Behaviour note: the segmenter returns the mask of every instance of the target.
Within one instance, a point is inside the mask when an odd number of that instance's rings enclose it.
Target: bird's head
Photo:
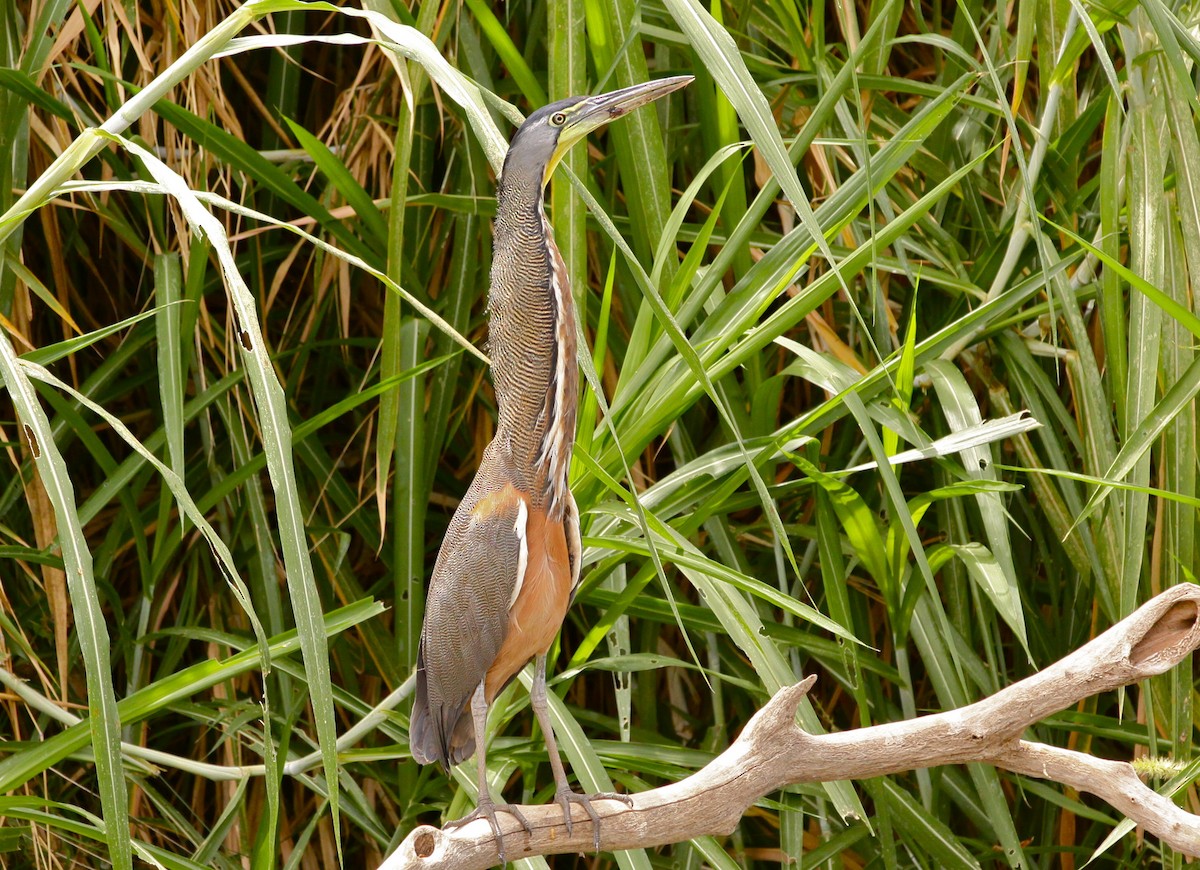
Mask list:
[[[515,172],[524,177],[533,174],[544,186],[567,150],[594,130],[690,83],[694,77],[686,75],[660,79],[595,96],[572,97],[549,104],[532,113],[517,131],[510,144],[503,175],[506,179]]]

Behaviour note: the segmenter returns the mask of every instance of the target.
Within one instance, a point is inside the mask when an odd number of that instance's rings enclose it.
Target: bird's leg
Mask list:
[[[568,835],[573,831],[573,820],[570,806],[572,802],[582,804],[593,825],[595,851],[600,851],[600,819],[592,804],[592,800],[617,800],[630,807],[634,804],[628,795],[606,792],[587,795],[576,793],[570,788],[556,743],[547,702],[546,671],[546,655],[538,655],[535,664],[535,674],[530,694],[531,704],[544,736],[556,785],[556,801],[562,808]]]
[[[478,796],[476,809],[462,818],[445,824],[442,829],[447,830],[462,826],[481,818],[486,818],[496,839],[499,861],[506,863],[503,834],[497,820],[497,811],[503,811],[514,817],[527,832],[532,834],[532,828],[524,816],[515,805],[502,802],[497,803],[492,797],[487,777],[486,750],[486,730],[487,704],[484,692],[484,684],[482,681],[472,696],[471,711],[475,735],[476,757],[478,772]]]

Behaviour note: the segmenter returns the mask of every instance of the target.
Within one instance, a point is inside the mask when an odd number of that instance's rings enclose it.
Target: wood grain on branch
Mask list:
[[[601,819],[601,846],[605,851],[657,846],[707,835],[731,834],[747,808],[760,798],[788,784],[867,778],[952,763],[983,762],[1026,775],[1052,780],[1097,795],[1178,851],[1200,856],[1200,820],[1143,784],[1129,764],[1019,739],[1036,722],[1087,697],[1163,673],[1200,647],[1200,586],[1184,584],[1164,592],[1078,650],[1045,669],[969,706],[933,715],[839,733],[809,735],[795,724],[796,707],[817,679],[813,675],[779,692],[754,716],[734,743],[703,769],[681,781],[634,795],[633,808],[612,800],[595,803]],[[424,825],[412,831],[380,870],[480,870],[497,864],[497,845],[486,821],[480,821],[448,832]],[[569,835],[558,805],[520,807],[533,832],[524,833],[516,821],[501,813],[507,855],[513,857],[591,851],[594,833],[579,807]]]

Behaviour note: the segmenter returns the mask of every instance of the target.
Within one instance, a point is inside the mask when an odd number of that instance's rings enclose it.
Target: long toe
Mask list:
[[[622,803],[631,808],[635,805],[631,796],[627,794],[611,792],[600,792],[589,795],[589,800],[593,801],[602,800],[614,800]]]
[[[559,789],[556,793],[556,802],[562,807],[568,835],[572,834],[573,826],[573,821],[570,804],[576,803],[581,805],[589,817],[593,827],[593,839],[595,851],[600,852],[600,818],[592,802],[596,800],[617,800],[630,807],[634,806],[629,796],[615,793],[598,793],[591,795],[586,795],[574,792],[569,789]]]
[[[533,835],[533,828],[517,806],[512,804],[503,804],[496,807],[500,810],[506,812],[517,820],[527,834]]]
[[[514,818],[528,834],[532,834],[532,827],[518,808],[514,805],[505,803],[497,804],[492,801],[481,802],[477,808],[467,815],[459,819],[443,824],[443,830],[450,830],[458,828],[482,818],[487,819],[497,845],[498,856],[501,863],[508,863],[505,854],[503,832],[498,822],[497,812],[505,812]]]

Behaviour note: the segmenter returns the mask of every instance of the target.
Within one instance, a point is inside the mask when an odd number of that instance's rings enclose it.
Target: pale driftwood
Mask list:
[[[634,795],[632,809],[612,800],[595,804],[601,819],[601,848],[606,851],[663,845],[700,836],[730,834],[750,804],[787,784],[867,778],[951,763],[982,762],[1030,776],[1051,780],[1097,795],[1179,852],[1200,856],[1200,816],[1190,814],[1143,784],[1128,763],[1098,759],[1081,753],[1019,739],[1030,725],[1089,696],[1162,674],[1200,646],[1200,586],[1185,583],[1160,594],[1121,622],[1059,662],[972,705],[943,713],[840,733],[810,735],[795,725],[796,707],[815,681],[814,675],[777,693],[751,720],[735,742],[701,771],[679,782]],[[481,820],[448,832],[424,825],[413,830],[380,870],[481,870],[498,863],[497,845],[486,821]],[[527,835],[511,817],[500,814],[508,859],[592,850],[593,830],[577,806],[573,832],[568,834],[558,805],[520,807],[533,832]]]

